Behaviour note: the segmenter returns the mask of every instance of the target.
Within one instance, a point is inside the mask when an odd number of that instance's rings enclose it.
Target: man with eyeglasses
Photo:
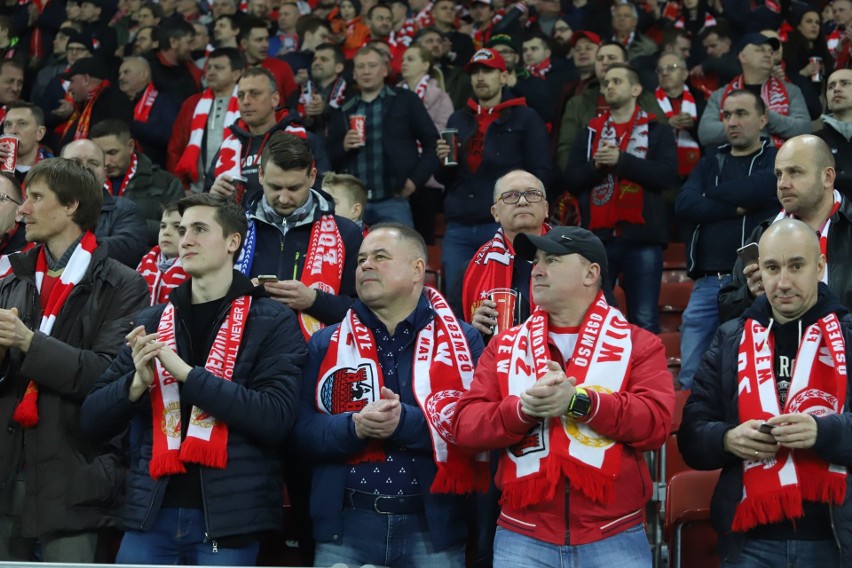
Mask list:
[[[7,256],[20,251],[27,245],[24,227],[18,209],[22,203],[23,193],[20,182],[11,174],[3,171],[0,175],[0,278],[5,277],[11,269]]]
[[[698,142],[698,117],[702,114],[706,103],[698,92],[693,93],[685,83],[689,73],[685,61],[678,54],[663,54],[657,62],[656,73],[659,83],[655,96],[669,123],[673,130],[678,148],[678,174],[683,181],[694,168],[701,156],[700,146]]]

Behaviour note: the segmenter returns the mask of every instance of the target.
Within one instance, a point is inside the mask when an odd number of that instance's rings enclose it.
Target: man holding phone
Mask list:
[[[852,334],[852,316],[821,280],[827,265],[817,234],[802,220],[786,218],[773,223],[759,240],[759,266],[765,292],[740,318],[722,324],[697,372],[678,435],[678,445],[688,466],[702,470],[722,469],[710,514],[719,538],[719,550],[723,566],[786,566],[813,567],[845,565],[852,552],[852,498],[847,467],[852,464],[852,441],[847,434],[852,427],[851,392],[846,366]]]
[[[745,237],[763,220],[777,211],[778,203],[775,193],[775,180],[772,172],[776,151],[768,138],[762,138],[760,134],[767,121],[766,108],[762,99],[750,91],[737,90],[730,93],[723,104],[722,120],[728,142],[701,159],[677,196],[675,211],[678,221],[694,225],[694,229],[686,244],[689,275],[695,282],[683,319],[681,334],[682,365],[678,379],[683,389],[690,389],[697,367],[719,324],[718,291],[731,281],[731,273]]]

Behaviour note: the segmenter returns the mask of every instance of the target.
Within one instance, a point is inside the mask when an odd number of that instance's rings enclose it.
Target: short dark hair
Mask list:
[[[103,189],[96,179],[93,173],[80,163],[66,158],[52,158],[39,161],[28,173],[24,182],[24,186],[31,187],[35,183],[43,180],[48,187],[57,197],[60,204],[67,206],[77,201],[78,205],[72,220],[84,231],[95,231],[98,221],[103,201]]]
[[[11,172],[0,172],[0,176],[6,179],[10,182],[12,186],[11,197],[17,201],[22,203],[23,197],[23,191],[22,186],[20,182],[15,175]]]
[[[87,138],[92,139],[110,136],[116,136],[117,138],[126,140],[131,138],[131,131],[127,122],[121,119],[109,118],[100,121],[93,125]]]
[[[0,63],[0,74],[2,74],[4,69],[8,66],[17,69],[23,73],[25,73],[26,69],[24,63],[17,59],[3,59]]]
[[[331,43],[323,43],[315,47],[314,54],[321,50],[325,50],[332,51],[335,63],[336,64],[346,65],[346,59],[345,55],[342,50],[338,45]]]
[[[271,136],[263,150],[260,163],[262,167],[271,163],[284,170],[303,170],[310,171],[315,159],[308,141],[293,134],[282,131],[278,131]]]
[[[158,3],[150,2],[146,2],[140,6],[140,11],[142,8],[146,8],[150,10],[155,18],[162,19],[164,16],[164,12],[162,7]]]
[[[44,111],[39,106],[27,101],[18,100],[20,101],[14,101],[6,105],[7,111],[15,109],[29,109],[39,127],[45,125]]]
[[[427,26],[418,30],[413,37],[412,44],[417,43],[426,35],[433,33],[439,35],[442,39],[446,35],[434,26]],[[451,0],[449,1],[455,1]]]
[[[401,239],[407,241],[414,246],[416,254],[425,262],[428,260],[428,248],[422,235],[413,228],[403,224],[394,222],[383,222],[370,227],[370,232],[372,233],[381,229],[394,230],[398,232]]]
[[[227,57],[232,70],[238,70],[243,71],[246,67],[246,63],[245,58],[242,53],[238,48],[230,47],[221,47],[213,50],[208,57],[208,61],[214,58]]]
[[[675,46],[678,38],[688,39],[692,43],[692,37],[690,33],[682,29],[674,28],[670,28],[663,31],[661,47],[669,45]]]
[[[627,63],[612,63],[607,69],[607,73],[615,69],[622,69],[626,71],[628,76],[628,79],[631,85],[641,85],[641,82],[639,74],[634,67]]]
[[[240,33],[238,37],[239,41],[248,40],[252,30],[255,29],[261,28],[269,31],[269,23],[262,19],[255,16],[245,16],[240,23]]]
[[[160,34],[158,49],[160,51],[166,51],[171,49],[171,40],[174,39],[178,40],[184,37],[195,35],[195,30],[191,24],[183,20],[169,20],[159,26]]]
[[[255,77],[264,77],[269,81],[270,91],[273,93],[278,91],[278,84],[276,79],[272,72],[265,68],[260,66],[256,66],[254,67],[248,67],[241,75],[240,79]]]
[[[624,62],[628,62],[628,54],[627,50],[624,45],[619,42],[613,41],[605,41],[599,46],[598,51],[599,51],[605,47],[611,47],[609,46],[617,47],[621,52],[623,56]]]
[[[522,44],[527,42],[531,40],[538,39],[542,41],[544,45],[547,49],[553,50],[553,44],[551,38],[541,33],[532,33],[523,38]]]
[[[218,23],[219,20],[225,19],[229,21],[229,27],[234,30],[240,30],[241,28],[240,23],[234,14],[222,14],[216,18],[215,18],[214,22]]]
[[[393,12],[389,4],[385,2],[379,2],[370,7],[367,13],[367,19],[372,19],[372,16],[376,9],[385,9],[389,10],[392,14]]]
[[[152,43],[159,43],[160,37],[159,26],[144,26],[137,29],[136,36],[144,30],[149,29],[151,32],[151,39]]]
[[[236,233],[240,235],[240,245],[234,253],[234,259],[238,256],[245,240],[248,227],[245,211],[233,198],[209,193],[199,193],[180,199],[177,203],[178,212],[183,216],[187,209],[199,206],[211,207],[215,209],[214,218],[222,228],[224,237]]]
[[[333,31],[329,22],[325,19],[309,15],[307,15],[300,18],[297,23],[296,32],[301,41],[304,38],[305,34],[309,32],[313,34],[320,28],[326,28],[330,33]]]
[[[700,31],[699,38],[702,42],[708,37],[713,34],[716,34],[719,39],[731,39],[730,29],[726,22],[720,20],[716,25],[707,27]]]
[[[734,89],[727,94],[726,98],[733,96],[750,96],[754,102],[755,108],[759,116],[766,115],[767,111],[766,104],[760,96],[748,89]],[[724,106],[724,100],[721,105]]]
[[[160,206],[161,212],[161,216],[174,212],[180,213],[179,204],[179,200],[175,200],[167,203],[161,203]]]

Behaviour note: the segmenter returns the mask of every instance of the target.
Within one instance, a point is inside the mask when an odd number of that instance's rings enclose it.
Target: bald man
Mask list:
[[[169,94],[158,92],[153,85],[150,65],[145,58],[138,56],[129,56],[124,58],[119,71],[119,88],[131,101],[134,109],[132,121],[130,125],[131,135],[136,142],[138,150],[145,153],[154,163],[165,169],[166,165],[167,148],[172,129],[180,108],[178,104]]]
[[[831,149],[836,161],[836,187],[843,194],[852,196],[852,145],[850,141],[852,137],[852,69],[840,69],[830,75],[826,84],[826,95],[827,107],[830,112],[822,116],[823,129],[815,133],[827,143]]]
[[[99,245],[106,249],[108,256],[130,267],[135,269],[142,257],[147,251],[147,238],[145,221],[135,204],[130,200],[123,197],[115,197],[104,187],[102,207],[95,232]],[[91,171],[100,185],[104,186],[107,178],[104,151],[90,139],[74,140],[63,148],[60,157],[76,161]]]
[[[852,493],[847,489],[849,477],[845,466],[852,463],[850,399],[852,394],[846,370],[852,325],[852,316],[822,280],[827,265],[818,238],[809,223],[786,217],[773,223],[759,240],[759,263],[765,293],[738,319],[725,323],[718,331],[697,372],[678,435],[679,448],[688,466],[702,470],[722,469],[711,510],[713,525],[719,535],[721,566],[839,566],[852,552]]]
[[[840,299],[844,306],[852,307],[852,203],[835,188],[836,172],[834,155],[825,141],[815,135],[802,135],[790,139],[781,146],[776,156],[775,165],[777,197],[783,209],[776,216],[761,223],[752,233],[747,242],[758,242],[762,234],[772,222],[789,217],[800,219],[819,235],[822,249],[826,257],[826,269],[821,279]],[[742,315],[754,300],[765,293],[761,269],[756,262],[743,266],[742,260],[737,260],[732,273],[733,281],[719,291],[720,321],[724,322]]]

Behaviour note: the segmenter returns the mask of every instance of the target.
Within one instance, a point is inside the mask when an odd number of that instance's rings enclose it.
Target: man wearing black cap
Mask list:
[[[133,116],[133,106],[129,99],[116,87],[112,86],[107,78],[109,76],[106,66],[99,58],[91,57],[77,60],[67,72],[60,76],[69,82],[68,91],[74,102],[74,111],[61,128],[59,148],[74,140],[87,138],[90,126],[106,118],[116,118],[131,123]]]
[[[556,227],[543,236],[520,234],[514,241],[516,256],[534,261],[532,273],[532,297],[538,307],[524,324],[500,333],[485,349],[479,361],[470,390],[458,401],[453,431],[459,446],[476,451],[503,449],[496,481],[504,496],[494,543],[494,567],[558,566],[567,554],[581,567],[647,567],[652,563],[643,524],[644,508],[650,497],[650,475],[642,454],[660,447],[668,434],[674,405],[674,392],[660,339],[628,322],[620,312],[607,303],[602,288],[608,281],[605,245],[593,233],[578,227]]]
[[[773,51],[779,49],[780,43],[777,38],[767,37],[759,33],[749,33],[739,42],[738,57],[744,71],[725,86],[715,91],[710,97],[699,124],[698,133],[701,144],[705,146],[712,146],[725,143],[726,138],[721,118],[720,110],[728,93],[737,89],[748,89],[761,97],[767,106],[768,122],[763,134],[771,137],[777,149],[786,139],[802,134],[809,134],[811,130],[810,119],[804,97],[800,89],[794,85],[773,76]]]

